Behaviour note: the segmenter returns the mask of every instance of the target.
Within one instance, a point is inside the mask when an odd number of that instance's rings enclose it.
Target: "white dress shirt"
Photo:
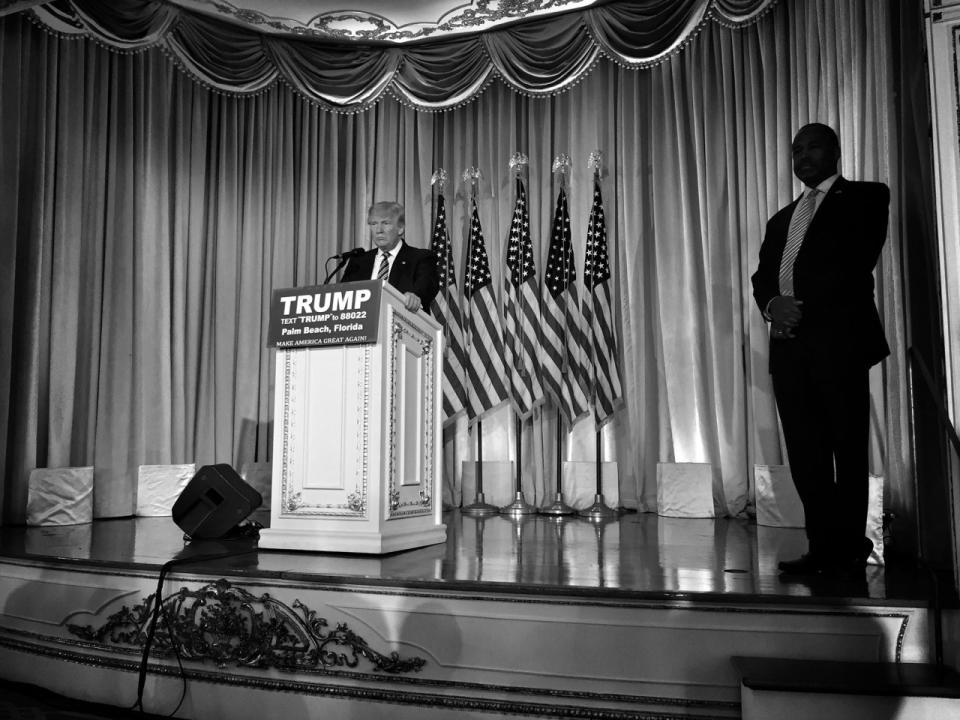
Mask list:
[[[810,222],[812,222],[813,218],[822,203],[825,196],[835,182],[840,176],[839,172],[824,180],[815,187],[818,192],[815,198],[813,212],[811,216]],[[806,189],[802,194],[801,199],[809,194],[813,189]],[[794,210],[794,216],[801,204],[799,201]],[[792,225],[793,216],[791,216],[791,223]]]
[[[370,279],[375,280],[379,278],[379,271],[383,256],[383,251],[378,249],[378,251],[374,261]],[[403,242],[399,240],[393,248],[393,249],[387,252],[389,266],[388,277],[401,247]]]

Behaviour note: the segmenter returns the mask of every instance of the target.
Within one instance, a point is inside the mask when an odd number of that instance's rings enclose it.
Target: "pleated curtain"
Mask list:
[[[742,516],[752,503],[753,466],[786,462],[767,369],[767,334],[749,286],[767,218],[799,194],[788,151],[794,131],[809,120],[829,123],[840,132],[844,176],[888,183],[898,199],[893,31],[887,4],[864,0],[651,3],[666,29],[657,37],[628,13],[638,3],[615,3],[500,32],[377,53],[246,34],[164,3],[121,4],[85,2],[43,4],[0,17],[0,408],[3,521],[23,522],[28,471],[36,466],[95,465],[95,516],[114,517],[133,513],[139,464],[269,461],[272,453],[274,352],[265,346],[271,288],[319,283],[330,255],[366,242],[365,213],[374,200],[403,202],[409,243],[430,245],[433,171],[448,171],[447,206],[455,254],[462,268],[467,197],[460,177],[469,166],[481,169],[478,205],[499,293],[513,202],[508,160],[517,150],[528,155],[531,229],[539,273],[544,269],[557,187],[550,166],[560,152],[570,156],[569,203],[579,281],[592,191],[591,151],[600,150],[624,399],[600,437],[604,458],[619,464],[621,502],[642,511],[655,511],[657,462],[704,462],[720,469],[726,513]],[[871,470],[886,477],[889,507],[906,513],[912,498],[904,361],[906,339],[898,205],[891,206],[890,234],[877,271],[878,299],[894,355],[874,374]],[[549,502],[556,486],[556,411],[547,404],[526,425],[520,447],[528,502]],[[444,501],[461,504],[460,463],[475,458],[475,436],[461,419],[444,431]],[[487,460],[516,459],[512,413],[504,408],[483,419],[484,455]],[[596,429],[589,419],[563,431],[562,459],[593,461]]]

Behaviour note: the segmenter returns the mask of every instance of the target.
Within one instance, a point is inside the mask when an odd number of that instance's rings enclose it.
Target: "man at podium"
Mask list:
[[[415,312],[421,309],[428,313],[432,301],[438,292],[439,286],[435,254],[432,250],[417,248],[407,245],[403,238],[405,217],[404,206],[396,202],[380,201],[370,206],[367,221],[372,243],[375,247],[360,255],[350,259],[342,277],[343,282],[385,279],[398,290],[404,293],[406,309]]]

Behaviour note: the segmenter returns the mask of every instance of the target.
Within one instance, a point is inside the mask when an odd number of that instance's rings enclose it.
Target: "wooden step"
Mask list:
[[[891,720],[895,719],[930,720],[960,717],[960,674],[951,668],[925,663],[852,662],[808,659],[733,657],[732,661],[741,683],[742,720],[785,718],[793,720],[822,720],[841,717],[847,720]]]

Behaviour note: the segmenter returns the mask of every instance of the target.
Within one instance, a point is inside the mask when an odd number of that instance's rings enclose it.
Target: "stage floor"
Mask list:
[[[628,512],[607,523],[539,516],[473,518],[449,510],[445,543],[381,556],[257,549],[254,538],[188,543],[170,517],[111,519],[70,527],[0,527],[0,680],[41,685],[65,696],[124,708],[135,702],[153,595],[163,566],[176,560],[160,592],[171,639],[152,653],[144,695],[149,711],[166,713],[183,697],[179,717],[249,720],[272,716],[399,720],[494,720],[502,716],[567,718],[732,720],[741,716],[740,683],[733,657],[794,658],[859,662],[930,662],[932,633],[929,582],[912,566],[869,566],[862,580],[785,582],[778,577],[777,561],[801,555],[806,545],[803,530],[764,527],[739,519],[680,519]],[[251,518],[266,525],[267,514]]]
[[[252,539],[205,541],[185,545],[182,533],[169,517],[109,519],[78,526],[0,528],[0,557],[22,562],[38,561],[144,570],[159,567],[174,558],[236,551],[237,556],[189,564],[189,572],[240,578],[275,579],[400,588],[591,596],[745,602],[846,602],[921,607],[929,603],[928,580],[916,568],[902,565],[868,566],[863,581],[820,579],[784,582],[777,573],[777,561],[800,556],[806,547],[801,529],[769,528],[741,519],[677,519],[627,511],[612,522],[598,523],[574,517],[557,520],[544,516],[473,518],[450,510],[442,516],[448,531],[446,543],[382,556],[257,550]],[[250,518],[267,525],[270,516],[257,513]]]

